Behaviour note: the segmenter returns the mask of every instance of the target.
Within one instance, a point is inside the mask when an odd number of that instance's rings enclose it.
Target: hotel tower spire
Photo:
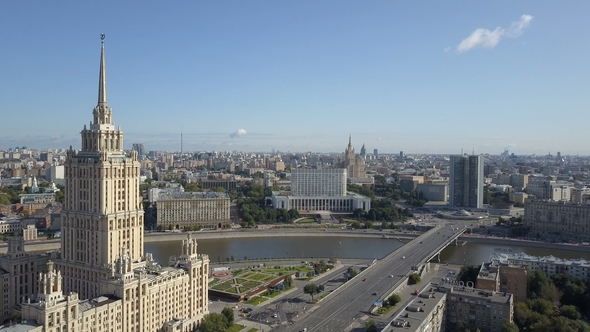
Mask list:
[[[106,78],[106,67],[105,60],[104,43],[105,35],[104,32],[101,36],[101,52],[100,67],[99,80],[98,103],[99,106],[103,105],[107,107],[107,101]]]

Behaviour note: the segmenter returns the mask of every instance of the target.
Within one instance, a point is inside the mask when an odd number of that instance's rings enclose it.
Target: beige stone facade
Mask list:
[[[230,199],[228,195],[224,193],[208,192],[184,192],[180,193],[160,194],[159,198],[156,202],[157,208],[157,225],[165,229],[181,229],[192,228],[196,226],[208,229],[226,228],[231,227],[230,208]]]
[[[527,267],[520,265],[515,265],[502,263],[497,260],[492,260],[491,262],[482,264],[477,279],[477,288],[490,291],[511,293],[514,297],[514,301],[526,301],[527,297],[528,274]]]
[[[19,305],[26,302],[30,299],[35,297],[38,291],[36,282],[38,274],[46,269],[46,264],[51,257],[48,255],[42,255],[25,253],[24,246],[24,239],[21,237],[15,237],[8,240],[8,249],[7,254],[0,257],[0,274],[2,281],[0,285],[1,294],[0,307],[0,317],[3,321],[12,317],[15,313],[15,308]]]
[[[94,118],[89,127],[82,130],[82,147],[80,151],[69,150],[65,164],[66,200],[62,214],[62,256],[48,269],[48,273],[40,276],[40,291],[37,299],[23,306],[23,319],[35,322],[43,327],[41,331],[121,331],[128,332],[161,331],[173,325],[177,331],[193,331],[208,310],[208,296],[207,291],[209,260],[207,255],[198,254],[196,240],[189,237],[182,242],[182,255],[170,259],[169,266],[162,266],[153,260],[151,254],[144,254],[143,227],[144,222],[139,189],[140,164],[136,150],[127,154],[123,149],[123,132],[112,123],[112,112],[106,101],[106,72],[103,47],[101,53],[101,63],[98,104],[94,109]]]
[[[530,199],[525,202],[524,225],[530,229],[530,235],[536,237],[542,238],[563,239],[571,239],[577,241],[590,241],[590,205],[586,204],[578,204]]]
[[[351,137],[349,137],[349,142],[343,157],[340,162],[340,167],[347,169],[347,178],[366,178],[365,164],[365,160],[361,156],[357,156],[351,142]]]

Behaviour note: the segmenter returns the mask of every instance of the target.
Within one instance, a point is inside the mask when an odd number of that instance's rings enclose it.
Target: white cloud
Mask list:
[[[456,46],[455,50],[457,53],[461,53],[469,51],[475,48],[494,48],[504,37],[513,38],[520,36],[525,28],[529,26],[533,18],[531,15],[525,15],[527,14],[521,16],[519,21],[512,22],[511,26],[507,29],[499,27],[495,28],[493,31],[483,28],[479,28],[472,32],[468,37],[463,40]],[[447,48],[444,50],[447,51],[451,49]]]
[[[244,129],[238,129],[237,131],[231,134],[230,135],[231,138],[233,138],[246,135],[247,133],[248,132]]]

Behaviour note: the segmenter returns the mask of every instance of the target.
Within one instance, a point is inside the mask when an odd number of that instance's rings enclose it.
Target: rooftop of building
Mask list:
[[[79,312],[83,312],[107,305],[115,302],[120,300],[122,299],[114,295],[108,294],[104,295],[102,295],[93,299],[86,300],[82,301],[80,301],[79,306]]]
[[[33,322],[24,321],[16,324],[0,326],[0,331],[5,332],[26,332],[34,330],[39,328],[41,326],[40,325]]]
[[[210,192],[167,192],[159,194],[159,200],[195,199],[208,199],[225,198],[229,198],[228,194],[225,193],[209,191]]]
[[[492,263],[485,263],[481,266],[477,279],[492,280],[496,280],[498,275],[498,274],[495,270],[494,272],[490,271],[490,266],[491,268]]]
[[[345,196],[329,196],[325,195],[317,196],[295,196],[291,195],[291,191],[273,191],[272,194],[274,196],[279,196],[295,198],[369,198],[367,197],[362,195],[354,192],[347,192]]]
[[[424,321],[430,316],[432,311],[439,305],[441,301],[445,301],[450,296],[458,296],[490,303],[506,304],[511,301],[512,294],[476,289],[471,287],[459,286],[454,284],[436,283],[429,283],[399,314],[391,321],[391,331],[403,330],[404,331],[418,331]],[[446,324],[443,319],[442,324]]]
[[[418,330],[422,323],[439,304],[441,301],[445,301],[447,294],[445,290],[440,290],[432,284],[428,284],[422,292],[411,301],[393,320],[391,324],[391,330],[396,331],[400,330],[407,331],[418,331]]]
[[[462,296],[473,299],[477,299],[485,302],[503,304],[509,303],[513,294],[502,292],[498,292],[486,290],[482,290],[469,287],[456,286],[446,285],[438,285],[438,289],[447,289],[449,296],[453,295]]]
[[[496,261],[502,264],[509,265],[511,260],[526,261],[536,263],[544,263],[560,265],[577,266],[590,267],[590,261],[581,258],[579,259],[569,259],[559,258],[551,255],[549,256],[534,256],[528,255],[522,252],[520,253],[508,253],[494,252],[490,257],[490,261]]]

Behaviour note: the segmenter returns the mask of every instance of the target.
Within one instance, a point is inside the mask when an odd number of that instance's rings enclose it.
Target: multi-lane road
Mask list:
[[[310,332],[321,331],[325,332],[342,331],[347,329],[357,320],[370,312],[375,301],[383,300],[406,275],[412,271],[412,267],[419,265],[429,259],[442,247],[449,242],[449,238],[461,233],[461,229],[441,225],[427,232],[408,243],[383,259],[376,262],[362,273],[337,289],[304,318],[292,325],[286,327],[285,331],[289,332],[306,330]]]

